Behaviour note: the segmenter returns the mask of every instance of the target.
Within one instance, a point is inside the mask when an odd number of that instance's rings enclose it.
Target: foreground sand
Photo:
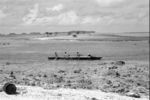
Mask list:
[[[24,86],[17,86],[18,90],[17,90],[19,94],[15,95],[8,95],[4,92],[0,92],[0,99],[3,100],[149,100],[148,97],[136,98],[131,97],[123,96],[113,93],[108,93],[102,92],[98,90],[88,90],[76,89],[78,90],[72,89],[65,89],[61,88],[61,89],[50,90],[46,90],[42,88],[38,87]]]

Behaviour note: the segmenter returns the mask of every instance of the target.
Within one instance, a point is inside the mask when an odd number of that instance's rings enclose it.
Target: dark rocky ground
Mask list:
[[[0,70],[0,84],[3,84],[7,82],[12,82],[17,85],[39,86],[44,88],[46,89],[65,88],[80,89],[101,90],[105,92],[113,92],[118,93],[124,95],[126,95],[131,92],[137,95],[142,96],[148,96],[149,94],[149,65],[147,64],[136,63],[132,64],[130,63],[126,64],[126,62],[119,62],[113,61],[115,62],[103,62],[97,63],[97,66],[77,67],[70,67],[72,66],[65,68],[61,67],[51,71],[38,71],[34,72],[34,68],[31,72],[28,72],[19,70],[14,71],[3,69]],[[5,66],[7,66],[12,67],[7,62]]]

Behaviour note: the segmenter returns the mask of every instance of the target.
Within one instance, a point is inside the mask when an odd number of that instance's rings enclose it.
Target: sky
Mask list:
[[[12,32],[18,33],[27,32],[35,32],[56,31],[60,31],[81,30],[87,30],[101,32],[149,32],[149,0],[0,0],[0,33],[2,33],[6,34]]]

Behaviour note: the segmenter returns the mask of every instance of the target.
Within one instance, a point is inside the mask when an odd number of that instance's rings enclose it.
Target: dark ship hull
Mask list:
[[[101,57],[97,57],[91,56],[93,57],[85,56],[81,56],[79,57],[76,56],[72,57],[48,57],[48,60],[101,60],[103,58]]]

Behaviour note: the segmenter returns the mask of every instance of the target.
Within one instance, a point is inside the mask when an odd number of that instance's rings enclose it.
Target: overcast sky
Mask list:
[[[0,33],[17,32],[15,33],[22,32],[26,32],[35,31],[35,32],[42,31],[40,32],[49,31],[59,31],[80,30],[93,30],[101,32],[116,32],[145,31],[149,31],[149,0],[0,0]]]

